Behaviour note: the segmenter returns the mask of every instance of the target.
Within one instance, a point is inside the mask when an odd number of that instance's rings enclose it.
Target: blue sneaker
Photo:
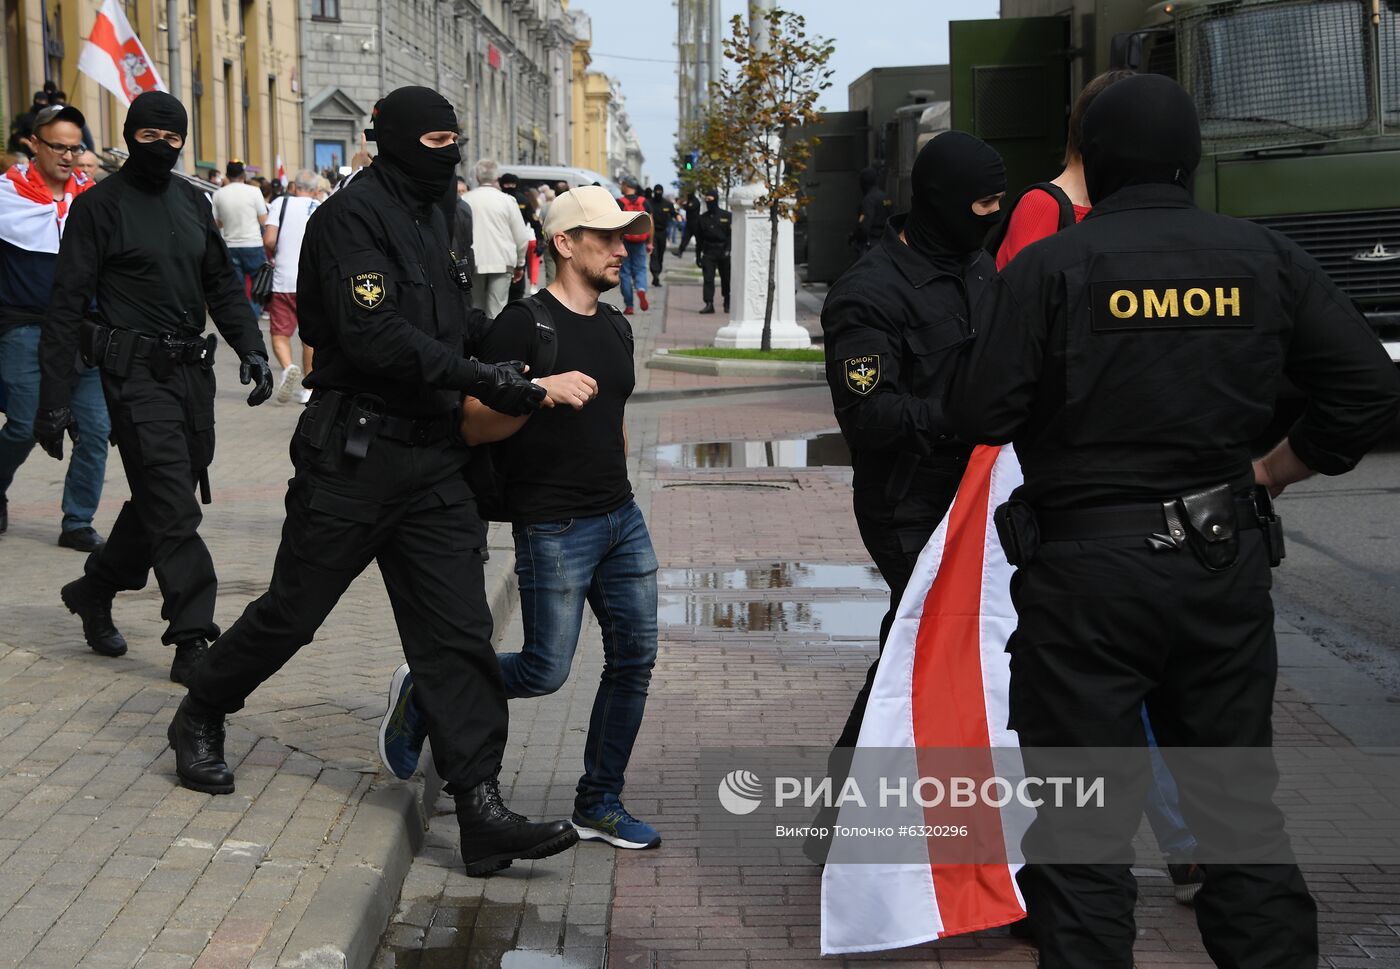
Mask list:
[[[571,821],[581,840],[601,840],[616,847],[628,849],[648,849],[656,847],[661,843],[661,836],[652,826],[630,815],[616,795],[605,795],[603,799],[586,808],[576,805]]]
[[[413,775],[417,767],[427,732],[426,722],[413,700],[413,678],[407,664],[402,664],[393,672],[387,708],[380,725],[378,743],[381,760],[394,775],[405,780]]]

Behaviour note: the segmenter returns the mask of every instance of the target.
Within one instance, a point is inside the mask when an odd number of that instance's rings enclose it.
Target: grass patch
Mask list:
[[[824,362],[824,351],[818,348],[761,350],[749,348],[729,348],[701,347],[700,348],[672,349],[671,354],[703,358],[818,363]]]

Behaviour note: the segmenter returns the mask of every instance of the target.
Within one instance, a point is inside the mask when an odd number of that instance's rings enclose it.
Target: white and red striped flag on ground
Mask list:
[[[901,749],[1019,747],[1015,732],[1008,729],[1009,660],[1003,650],[1017,622],[1008,591],[1012,572],[997,537],[992,515],[1023,479],[1013,448],[977,447],[972,454],[951,509],[922,552],[887,639],[862,726],[858,747]],[[929,858],[904,864],[827,863],[822,878],[821,944],[823,954],[875,951],[914,945],[945,937],[1008,924],[1024,916],[1024,906],[1014,879],[1019,864],[942,864]],[[1002,817],[989,808],[979,815],[980,841],[1002,838]]]
[[[105,0],[99,10],[92,30],[79,57],[78,68],[127,104],[145,91],[167,91],[154,65],[116,0]]]

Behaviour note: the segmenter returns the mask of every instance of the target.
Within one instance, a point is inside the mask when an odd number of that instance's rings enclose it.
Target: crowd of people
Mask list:
[[[184,105],[159,91],[136,97],[125,120],[126,163],[100,182],[83,174],[84,116],[60,99],[36,107],[19,140],[27,157],[0,178],[0,358],[8,419],[0,435],[0,493],[36,442],[55,459],[72,440],[60,543],[89,553],[82,575],[58,590],[94,653],[115,658],[129,649],[110,614],[114,597],[158,577],[173,679],[188,689],[168,729],[181,785],[210,794],[231,794],[236,777],[224,754],[224,720],[312,638],[354,579],[377,562],[408,660],[392,675],[379,752],[398,777],[414,772],[425,740],[457,808],[465,870],[477,876],[593,838],[626,850],[659,846],[661,833],[625,808],[622,789],[657,656],[657,559],[626,473],[625,409],[635,383],[631,316],[648,310],[674,228],[704,271],[705,312],[729,303],[730,216],[712,189],[678,207],[661,188],[527,185],[486,158],[461,179],[456,115],[446,98],[410,86],[387,94],[374,108],[375,153],[335,186],[306,169],[281,193],[264,193],[233,160],[212,198],[172,173],[189,130]],[[853,455],[855,521],[892,594],[881,647],[917,557],[950,509],[975,445],[1014,442],[1026,483],[996,513],[1019,623],[1011,641],[1011,722],[1026,747],[1220,746],[1268,746],[1275,660],[1268,570],[1280,557],[1270,499],[1305,476],[1347,472],[1390,427],[1400,404],[1400,380],[1364,322],[1312,259],[1281,235],[1195,208],[1187,187],[1201,148],[1192,100],[1172,80],[1117,72],[1089,83],[1071,114],[1065,171],[1004,208],[1005,167],[993,148],[961,131],[935,136],[915,159],[911,212],[891,218],[876,198],[861,212],[863,258],[834,285],[821,315],[834,412]],[[204,335],[206,316],[236,355],[249,406],[300,398],[285,521],[268,588],[225,632],[214,621],[216,571],[197,529],[212,490],[215,337]],[[1193,895],[1206,946],[1221,965],[1302,966],[1317,958],[1316,910],[1295,865],[1196,862],[1192,844],[1272,858],[1288,852],[1281,824],[1236,830],[1198,783],[1156,792],[1174,878]],[[604,657],[571,818],[535,822],[508,810],[498,790],[511,699],[558,691],[578,647],[585,603],[600,622]],[[1043,967],[1131,964],[1133,881],[1127,865],[1028,864],[1018,877]],[[511,522],[524,636],[517,651],[495,654],[483,575],[486,519]],[[1310,400],[1287,439],[1257,461],[1250,454],[1284,373]],[[111,438],[132,491],[105,541],[91,529]],[[1042,812],[1026,843],[1033,849],[1083,821]],[[836,744],[855,746],[877,660]],[[1130,843],[1141,808],[1093,843]],[[620,286],[621,311],[598,298]],[[271,355],[258,324],[268,310]]]

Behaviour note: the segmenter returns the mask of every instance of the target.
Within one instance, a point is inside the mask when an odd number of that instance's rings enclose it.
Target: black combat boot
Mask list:
[[[0,533],[7,531],[8,525],[8,504],[6,496],[0,494]]]
[[[507,868],[514,859],[538,859],[557,854],[578,842],[578,834],[569,821],[534,822],[509,810],[502,801],[497,779],[493,777],[465,792],[454,795],[461,838],[461,846],[467,876],[482,876]]]
[[[176,754],[177,775],[182,786],[198,792],[216,795],[234,793],[234,775],[226,763],[224,752],[225,729],[222,716],[208,717],[190,712],[190,701],[188,696],[180,705],[168,729],[167,736]]]
[[[189,678],[193,671],[204,659],[211,647],[207,640],[201,637],[176,645],[175,655],[170,671],[170,680],[189,687]]]
[[[79,616],[82,621],[86,642],[93,651],[108,657],[119,657],[127,652],[127,643],[114,625],[111,614],[111,607],[116,591],[105,593],[94,588],[94,583],[84,577],[64,585],[60,591],[61,600],[69,611]]]
[[[707,302],[699,312],[701,315],[715,314],[715,308],[713,302]]]
[[[729,298],[725,297],[723,301],[723,309],[726,313],[730,312],[731,307]]]

